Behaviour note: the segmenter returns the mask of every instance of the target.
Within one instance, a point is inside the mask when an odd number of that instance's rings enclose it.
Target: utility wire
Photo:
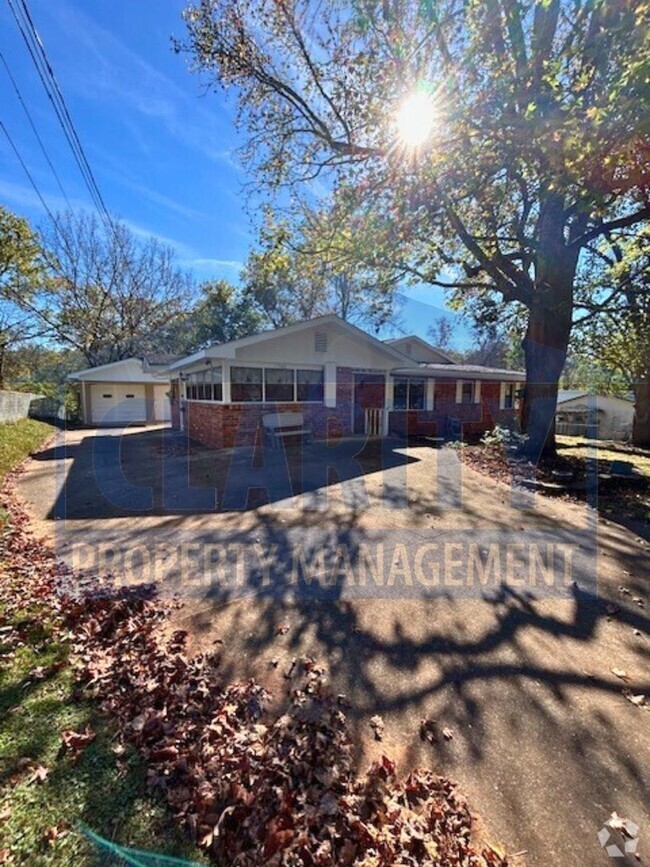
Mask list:
[[[17,83],[3,54],[0,51],[0,59],[11,82],[16,93],[17,97],[21,104],[40,147],[56,181],[60,191],[70,209],[71,205],[58,174],[51,160],[26,104],[23,98]]]
[[[28,168],[19,151],[4,123],[0,120],[0,126],[23,169],[26,175],[38,197],[43,207],[52,221],[56,228],[57,222],[49,208],[40,190]]]
[[[93,174],[61,91],[48,58],[43,44],[29,12],[25,0],[7,0],[9,6],[38,74],[44,89],[51,103],[94,204],[102,219],[110,230],[114,231],[113,223]]]

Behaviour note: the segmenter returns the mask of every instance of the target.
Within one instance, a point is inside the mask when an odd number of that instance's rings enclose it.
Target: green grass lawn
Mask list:
[[[46,610],[30,609],[10,618],[0,609],[0,628],[21,622],[27,632],[24,644],[9,654],[0,634],[0,863],[39,865],[81,865],[125,863],[107,857],[78,830],[81,823],[103,837],[124,845],[196,861],[199,853],[174,827],[167,806],[149,793],[145,784],[146,769],[134,751],[116,755],[110,726],[89,701],[77,700],[66,642],[53,637]],[[53,433],[52,426],[28,420],[0,426],[0,468],[3,476]],[[60,753],[62,729],[84,730],[89,725],[98,736],[75,760]],[[47,770],[44,781],[34,780],[34,768],[41,766]]]
[[[56,428],[44,422],[31,419],[25,419],[16,422],[0,423],[0,479],[3,479],[5,475],[55,432]]]

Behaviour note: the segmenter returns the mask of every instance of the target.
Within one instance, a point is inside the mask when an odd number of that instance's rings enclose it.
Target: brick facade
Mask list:
[[[172,399],[172,427],[180,427],[180,411],[186,413],[185,426],[190,438],[212,448],[222,448],[253,445],[261,434],[261,418],[266,413],[292,411],[301,413],[317,439],[335,439],[353,434],[354,373],[351,368],[337,368],[337,406],[333,408],[311,403],[224,404],[188,401],[181,410],[177,399]],[[401,436],[449,436],[449,418],[461,419],[462,439],[476,439],[497,423],[511,423],[515,418],[515,410],[503,410],[499,408],[500,382],[482,382],[480,403],[456,404],[456,380],[435,382],[435,410],[391,411],[389,422],[389,433]]]
[[[491,429],[497,424],[511,424],[516,421],[516,411],[512,409],[500,409],[500,382],[492,381],[481,381],[481,402],[468,404],[456,403],[456,380],[435,382],[435,408],[431,410],[407,410],[390,412],[389,433],[402,437],[433,436],[448,437],[452,436],[450,419],[459,419],[461,424],[460,438],[466,441],[478,440],[485,431]]]

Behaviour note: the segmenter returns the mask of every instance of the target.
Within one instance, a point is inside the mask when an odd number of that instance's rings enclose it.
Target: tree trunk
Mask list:
[[[650,448],[650,376],[635,382],[634,389],[635,404],[632,439],[634,445],[645,448]]]
[[[579,253],[567,246],[564,240],[561,201],[550,196],[541,210],[538,225],[538,247],[535,272],[535,292],[529,311],[527,331],[523,343],[526,365],[526,378],[521,415],[522,430],[528,437],[525,450],[534,461],[543,455],[555,454],[555,417],[559,379],[565,364],[572,323],[573,309],[573,287]]]
[[[524,346],[526,366],[526,378],[521,415],[522,430],[528,437],[525,450],[535,461],[543,454],[555,454],[555,417],[559,379],[565,364],[572,317],[560,316],[552,309],[535,304],[530,312]]]

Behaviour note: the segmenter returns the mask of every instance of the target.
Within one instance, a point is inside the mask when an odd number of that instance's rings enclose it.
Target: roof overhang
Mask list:
[[[525,372],[476,366],[466,366],[459,364],[427,364],[425,365],[393,368],[390,375],[399,376],[424,377],[439,379],[468,380],[500,381],[521,382],[525,381]]]
[[[120,371],[136,362],[140,367],[140,375],[135,379],[131,377],[125,381],[149,383],[169,382],[169,376],[166,369],[155,373],[144,371],[142,367],[142,359],[132,357],[118,361],[74,372],[67,376],[67,380],[97,382],[120,382]]]

